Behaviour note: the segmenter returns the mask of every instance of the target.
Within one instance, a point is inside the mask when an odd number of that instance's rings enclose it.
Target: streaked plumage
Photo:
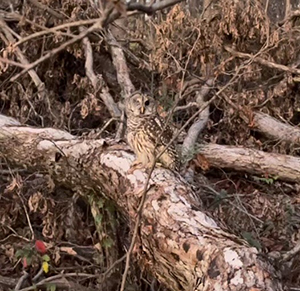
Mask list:
[[[171,140],[173,136],[173,134],[169,126],[165,126],[157,113],[157,107],[154,99],[138,92],[136,92],[126,101],[127,127],[127,140],[137,157],[135,164],[139,163],[146,168],[150,167],[154,159],[164,148]],[[179,170],[179,160],[175,145],[172,143],[166,150],[158,160],[162,165],[173,170]],[[156,142],[157,144],[155,149]]]

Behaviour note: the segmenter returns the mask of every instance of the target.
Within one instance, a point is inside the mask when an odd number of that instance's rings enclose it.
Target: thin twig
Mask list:
[[[287,22],[293,20],[293,18],[298,17],[300,16],[300,9],[292,11],[290,11],[289,15],[283,20],[277,23],[280,25],[284,25]]]
[[[290,13],[291,11],[291,0],[286,0],[285,3],[285,17],[284,18],[286,19]]]
[[[230,200],[231,196],[229,197],[222,198],[220,197],[220,193],[214,189],[214,188],[209,185],[205,184],[203,184],[202,187],[206,188],[210,191],[215,194],[218,199],[227,199],[228,203],[232,206],[238,210],[242,212],[251,218],[255,220],[259,223],[263,224],[263,221],[253,215],[247,211],[243,205],[240,207],[236,205]],[[234,196],[233,194],[232,196]]]
[[[129,271],[130,257],[132,253],[135,243],[137,237],[138,229],[139,228],[143,210],[144,204],[146,200],[147,192],[149,191],[148,186],[151,176],[156,164],[156,158],[152,163],[144,188],[142,191],[142,197],[139,206],[137,210],[137,218],[135,224],[134,230],[130,246],[126,254],[126,258],[125,269],[122,276],[122,279],[120,291],[124,291],[125,289],[125,285],[128,272]]]
[[[119,120],[113,117],[108,120],[97,134],[97,135],[101,136],[101,135],[108,126],[114,121]]]
[[[24,282],[29,277],[29,273],[28,273],[25,271],[23,271],[23,275],[21,277],[18,281],[15,287],[15,290],[17,291],[18,289],[19,291],[22,286]]]
[[[300,69],[294,68],[289,67],[284,65],[278,64],[264,59],[260,57],[257,57],[253,55],[246,53],[238,52],[227,46],[224,46],[225,50],[236,56],[240,58],[244,58],[251,59],[251,61],[253,61],[262,65],[264,65],[271,68],[280,70],[285,72],[289,72],[295,74],[300,74]]]
[[[67,41],[57,48],[52,50],[48,53],[34,62],[30,64],[24,69],[19,73],[13,77],[12,77],[10,81],[13,82],[15,81],[21,76],[38,65],[69,46],[82,39],[88,35],[89,34],[95,31],[100,29],[101,30],[106,22],[113,11],[113,7],[109,7],[104,13],[102,17],[98,19],[96,23],[95,23],[89,28],[83,32],[71,39]]]
[[[4,58],[0,57],[0,64],[1,62],[4,63],[18,67],[22,68],[26,68],[26,65],[16,62],[13,61],[6,58]]]
[[[188,104],[180,106],[178,106],[174,109],[174,113],[175,112],[188,109],[194,107],[199,107],[199,104],[196,102],[189,102]]]
[[[97,19],[90,19],[86,20],[82,20],[73,22],[66,23],[50,28],[44,28],[44,30],[33,33],[27,36],[22,38],[13,45],[14,47],[18,46],[23,43],[38,37],[52,33],[57,34],[65,35],[67,36],[74,37],[74,35],[72,34],[64,33],[60,31],[60,30],[72,27],[88,25],[94,24],[99,20]]]
[[[64,16],[50,8],[50,7],[41,3],[36,0],[29,0],[29,2],[30,2],[37,7],[45,11],[46,11],[53,16],[61,20],[64,20],[65,18]]]
[[[43,274],[44,272],[43,267],[41,267],[37,274],[32,278],[32,282],[35,283],[36,283]]]
[[[291,250],[287,252],[282,256],[282,260],[280,261],[285,262],[286,262],[290,260],[297,255],[300,251],[300,239],[296,244]]]
[[[31,232],[31,238],[33,241],[35,237],[32,225],[30,219],[28,212],[22,197],[21,198],[21,194],[19,192],[17,193],[22,203],[22,204],[25,214],[28,224],[29,228]]]
[[[99,274],[95,274],[77,273],[64,273],[62,274],[54,275],[54,276],[46,278],[42,280],[38,283],[33,286],[32,286],[18,290],[21,291],[28,291],[35,290],[37,286],[38,287],[50,282],[54,281],[58,279],[72,277],[76,277],[91,278],[95,278],[99,276]]]
[[[36,86],[38,90],[38,94],[41,100],[45,98],[44,97],[46,92],[45,85],[41,80],[37,74],[32,68],[30,71],[29,69],[29,74]],[[6,37],[8,41],[8,43],[6,40],[6,45],[7,45],[15,43],[15,39],[14,38],[8,29],[8,27],[3,19],[3,18],[0,17],[0,26]],[[19,48],[15,48],[15,53],[17,57],[22,64],[25,68],[24,70],[26,69],[29,63],[29,62],[25,56]]]

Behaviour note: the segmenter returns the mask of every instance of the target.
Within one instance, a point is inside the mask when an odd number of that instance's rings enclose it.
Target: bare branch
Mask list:
[[[21,15],[17,14],[19,13],[13,12],[8,12],[4,10],[0,10],[0,17],[1,17],[6,21],[20,21],[21,19]]]
[[[231,54],[240,58],[245,58],[258,63],[262,65],[266,66],[270,68],[277,69],[282,71],[291,73],[296,74],[300,74],[300,69],[294,68],[289,67],[284,65],[278,64],[264,59],[260,57],[257,57],[247,53],[238,52],[227,46],[224,46],[225,50],[231,53]]]
[[[136,2],[129,2],[127,5],[127,11],[134,11],[134,10],[142,12],[148,14],[152,14],[157,11],[160,10],[162,10],[169,7],[181,2],[185,1],[183,0],[166,0],[162,1],[156,1],[151,5],[147,6]]]
[[[250,127],[257,131],[261,132],[266,135],[266,136],[279,141],[285,141],[296,144],[300,144],[300,128],[281,122],[273,117],[267,114],[260,112],[251,112],[251,116],[249,116],[249,113],[235,105],[225,94],[222,94],[222,98],[235,109],[235,110],[239,112],[240,117],[244,120],[244,122],[249,124]]]
[[[299,17],[300,15],[300,9],[292,11],[290,11],[290,12],[285,19],[284,19],[277,24],[282,25],[289,21],[293,20],[295,17]]]
[[[25,271],[23,271],[23,274],[18,281],[15,287],[15,290],[20,290],[23,284],[27,279],[29,277],[29,273],[28,273]]]
[[[17,67],[24,68],[26,67],[26,65],[16,62],[13,61],[6,58],[4,58],[0,57],[0,62],[15,66]]]
[[[37,7],[43,10],[44,11],[46,11],[53,16],[61,20],[65,19],[65,17],[59,13],[55,11],[48,6],[43,4],[36,0],[29,0],[29,2],[30,2]]]
[[[100,96],[110,113],[112,117],[119,117],[121,116],[121,112],[119,109],[117,104],[116,104],[104,83],[102,76],[98,75],[95,74],[93,68],[93,56],[92,47],[88,38],[89,37],[84,37],[83,40],[86,58],[85,67],[87,76],[90,80],[94,89],[96,95],[101,89],[101,91]]]
[[[300,241],[298,241],[294,247],[289,251],[284,254],[283,253],[282,262],[286,262],[294,258],[295,258],[295,257],[300,251]]]
[[[44,99],[44,97],[46,93],[45,85],[41,80],[37,74],[33,69],[29,69],[29,74],[32,79],[38,90],[38,94],[40,98],[40,99]],[[9,42],[8,44],[6,41],[6,45],[12,44],[16,41],[7,28],[7,26],[3,19],[0,16],[0,26],[6,37]],[[19,48],[18,47],[15,49],[15,53],[20,61],[24,67],[28,67],[29,62],[25,56]]]
[[[14,42],[14,47],[18,46],[23,43],[38,37],[52,33],[57,34],[65,35],[71,37],[75,37],[73,36],[75,35],[62,32],[60,30],[72,27],[88,25],[94,24],[99,20],[97,19],[90,19],[86,20],[83,20],[66,23],[50,28],[43,28],[43,30],[31,34],[26,37],[21,38],[20,40],[15,43]]]
[[[175,112],[188,109],[194,107],[199,107],[199,104],[196,102],[189,102],[188,104],[180,106],[178,106],[174,109],[174,113]]]
[[[128,98],[135,90],[135,89],[130,79],[125,57],[121,47],[120,46],[111,32],[109,30],[107,37],[111,50],[112,57],[113,61],[113,63],[116,69],[118,82],[121,87],[122,91],[122,94],[124,98]]]
[[[194,147],[196,143],[198,136],[205,126],[208,120],[209,116],[209,106],[207,106],[203,111],[199,113],[199,117],[189,129],[182,146],[182,155],[184,159],[187,159],[189,156],[194,154]],[[214,81],[213,79],[209,79],[206,83],[196,95],[197,96],[196,101],[199,107],[203,105],[205,96],[208,94],[212,87]]]
[[[45,55],[34,62],[30,64],[23,70],[18,74],[11,78],[11,82],[15,81],[16,80],[21,76],[39,64],[43,62],[59,52],[63,50],[69,46],[82,39],[92,32],[103,29],[105,23],[106,25],[109,17],[113,11],[113,7],[109,7],[103,14],[103,16],[96,21],[98,22],[95,23],[89,28],[83,32],[59,46],[58,48],[54,49]]]

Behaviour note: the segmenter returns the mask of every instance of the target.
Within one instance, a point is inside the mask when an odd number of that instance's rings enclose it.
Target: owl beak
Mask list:
[[[143,115],[145,111],[145,107],[141,107],[141,112]]]

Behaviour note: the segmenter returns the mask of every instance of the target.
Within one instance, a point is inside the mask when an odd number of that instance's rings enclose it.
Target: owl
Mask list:
[[[136,167],[139,165],[146,168],[150,168],[155,158],[169,143],[173,137],[173,133],[170,128],[163,123],[157,113],[157,106],[155,100],[149,96],[142,94],[139,92],[135,92],[126,102],[125,106],[127,118],[127,139],[128,143],[136,155],[137,158],[132,167]],[[158,163],[167,168],[178,171],[179,169],[179,157],[173,142],[157,160]]]

